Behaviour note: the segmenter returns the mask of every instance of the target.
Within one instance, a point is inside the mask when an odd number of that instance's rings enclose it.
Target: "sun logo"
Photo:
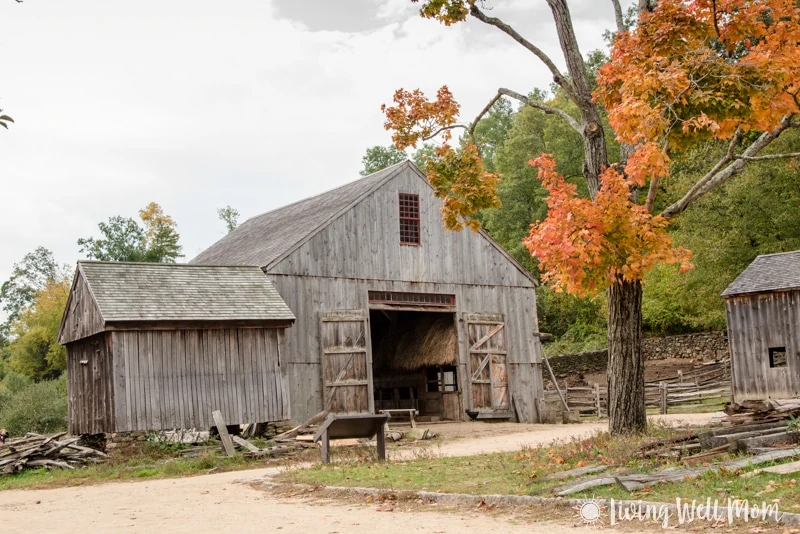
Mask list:
[[[599,500],[592,498],[593,499],[584,500],[576,507],[578,515],[584,524],[591,525],[599,523],[601,518],[604,507]]]

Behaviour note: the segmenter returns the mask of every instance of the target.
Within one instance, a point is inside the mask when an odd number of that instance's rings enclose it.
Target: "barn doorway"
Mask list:
[[[458,372],[458,349],[455,313],[445,309],[421,310],[393,309],[389,306],[383,305],[374,310],[371,304],[370,321],[375,411],[390,409],[416,409],[421,420],[460,420],[462,411]]]

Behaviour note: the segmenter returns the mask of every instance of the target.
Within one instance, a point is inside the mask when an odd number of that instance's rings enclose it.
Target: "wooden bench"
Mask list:
[[[320,441],[322,450],[322,462],[326,464],[330,463],[330,439],[371,438],[377,435],[377,449],[379,461],[386,461],[384,426],[390,418],[390,414],[352,414],[344,415],[330,414],[314,435],[313,442]]]
[[[408,417],[410,421],[412,428],[416,428],[415,418],[418,414],[418,410],[412,408],[410,409],[386,409],[378,411],[382,414],[388,414],[391,418],[395,418],[396,415],[403,415]]]

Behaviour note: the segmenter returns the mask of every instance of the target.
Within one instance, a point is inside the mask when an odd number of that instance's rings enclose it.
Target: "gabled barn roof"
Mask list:
[[[407,167],[411,163],[403,162],[332,190],[294,203],[251,218],[194,258],[190,263],[195,264],[212,264],[217,263],[268,266],[305,239],[315,233],[345,211]]]
[[[407,160],[340,187],[251,218],[191,260],[189,264],[230,264],[257,265],[265,269],[272,267],[307,240],[319,232],[382,186],[405,171],[411,171],[430,188],[426,178],[414,164]],[[484,231],[480,229],[479,234],[524,276],[535,286],[539,282],[507,252]]]
[[[760,255],[727,287],[721,296],[726,297],[743,294],[785,290],[800,289],[800,250],[791,252]]]
[[[179,322],[186,325],[196,323],[201,329],[203,323],[224,323],[291,322],[296,318],[261,269],[254,266],[221,266],[143,263],[80,261],[60,329],[59,340],[65,343],[102,331],[113,325],[118,327],[133,323]],[[92,325],[80,326],[88,322]]]

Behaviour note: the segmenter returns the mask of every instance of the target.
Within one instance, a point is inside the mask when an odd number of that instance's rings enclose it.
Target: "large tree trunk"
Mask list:
[[[612,434],[619,434],[643,431],[646,425],[646,418],[644,384],[644,362],[642,350],[642,289],[641,282],[627,282],[620,278],[607,290],[608,310],[608,365],[607,369],[609,430]]]

